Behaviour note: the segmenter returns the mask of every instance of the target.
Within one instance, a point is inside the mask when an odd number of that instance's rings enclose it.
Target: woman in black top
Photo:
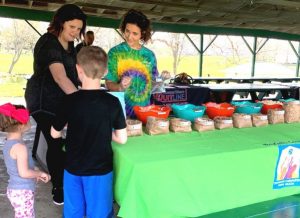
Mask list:
[[[48,148],[46,158],[47,166],[52,179],[53,190],[52,191],[54,203],[59,205],[63,204],[63,180],[64,154],[62,150],[62,139],[53,139],[50,134],[50,128],[57,110],[58,104],[61,98],[65,95],[77,91],[78,81],[76,67],[76,52],[74,46],[74,40],[85,34],[86,22],[86,16],[78,6],[71,4],[66,4],[57,10],[45,34],[37,41],[34,50],[34,73],[27,83],[25,94],[26,104],[32,116],[37,123],[37,127],[41,130],[48,144]]]

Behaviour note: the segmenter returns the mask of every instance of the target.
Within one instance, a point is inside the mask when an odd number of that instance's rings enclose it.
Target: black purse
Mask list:
[[[193,83],[193,78],[189,75],[187,73],[183,72],[184,73],[177,74],[174,79],[174,84],[183,85],[189,85]]]

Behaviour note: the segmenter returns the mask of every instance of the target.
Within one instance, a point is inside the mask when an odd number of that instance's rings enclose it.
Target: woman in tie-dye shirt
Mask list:
[[[108,73],[106,77],[106,85],[109,90],[114,91],[124,91],[125,95],[126,113],[128,117],[134,117],[133,106],[135,105],[144,106],[149,105],[152,86],[152,81],[154,81],[158,75],[156,58],[153,52],[142,45],[152,38],[151,37],[150,21],[145,15],[138,11],[131,9],[125,14],[121,23],[120,28],[126,41],[112,48],[108,53],[109,60],[108,63]]]

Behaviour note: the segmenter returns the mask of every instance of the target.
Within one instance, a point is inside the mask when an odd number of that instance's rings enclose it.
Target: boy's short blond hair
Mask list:
[[[107,54],[103,49],[97,46],[86,46],[81,49],[77,55],[77,64],[81,66],[84,71],[85,75],[90,78],[95,79],[95,78],[100,79],[103,77],[106,72],[107,68],[107,63],[108,59]]]

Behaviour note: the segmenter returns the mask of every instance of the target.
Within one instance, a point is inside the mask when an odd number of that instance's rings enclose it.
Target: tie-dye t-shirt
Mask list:
[[[126,89],[124,94],[125,98],[126,112],[127,116],[134,117],[133,106],[137,105],[142,106],[149,105],[151,93],[152,85],[151,81],[155,79],[158,75],[157,64],[155,56],[153,52],[147,48],[143,46],[138,50],[133,49],[125,42],[124,42],[112,48],[108,53],[108,73],[106,77],[107,80],[118,83],[121,81],[122,77],[127,76],[131,77],[131,85]]]

